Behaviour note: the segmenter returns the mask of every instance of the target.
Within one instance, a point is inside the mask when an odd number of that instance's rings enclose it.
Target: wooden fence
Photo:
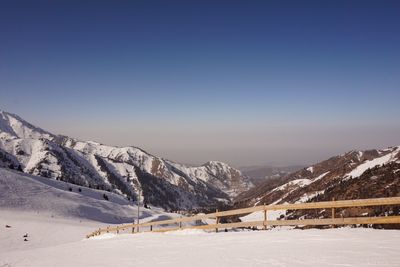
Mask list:
[[[192,216],[159,221],[146,222],[138,224],[127,224],[99,229],[87,235],[87,238],[105,233],[114,232],[118,233],[129,230],[131,233],[144,232],[163,232],[184,229],[195,229],[212,230],[236,228],[245,227],[261,227],[266,230],[268,226],[296,226],[300,225],[304,226],[309,225],[343,225],[366,224],[400,224],[400,216],[361,217],[335,218],[335,208],[365,207],[395,205],[396,206],[400,205],[400,197],[393,197],[389,198],[362,199],[356,200],[345,200],[305,203],[291,204],[267,205],[262,205],[246,208],[217,212],[201,215]],[[268,220],[267,211],[282,210],[308,210],[311,209],[332,209],[331,218],[315,219],[279,220]],[[235,222],[231,223],[220,223],[220,218],[230,216],[249,214],[254,212],[262,212],[264,216],[262,221]],[[216,223],[204,225],[196,225],[184,226],[183,223],[200,221],[205,219],[215,219]]]

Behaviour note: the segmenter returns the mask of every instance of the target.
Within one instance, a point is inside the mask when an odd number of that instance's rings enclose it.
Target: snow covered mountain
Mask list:
[[[310,200],[318,195],[320,198],[335,188],[346,183],[360,183],[359,191],[358,195],[353,196],[353,198],[370,197],[377,194],[377,190],[370,190],[367,195],[362,194],[361,184],[366,180],[371,178],[369,174],[384,170],[394,174],[390,176],[396,178],[400,178],[400,146],[381,150],[353,151],[334,157],[285,176],[279,179],[269,179],[259,186],[241,194],[236,198],[237,202],[247,203],[247,205],[255,205],[261,203],[273,203],[277,204],[287,202],[291,203],[298,202],[304,202]],[[387,190],[392,188],[398,190],[400,195],[400,181],[394,182],[387,181],[381,177],[373,177],[372,180],[377,182],[381,188],[387,186]],[[344,193],[332,197],[341,198],[350,189],[348,188],[341,193]]]
[[[241,207],[262,204],[300,203],[304,202],[325,201],[347,199],[353,199],[400,196],[400,146],[381,150],[353,151],[337,156],[298,171],[278,179],[271,179],[264,182],[264,183],[241,194],[236,199],[236,205]],[[378,208],[366,208],[353,211],[354,215],[378,214],[384,212]],[[306,212],[301,213],[297,211],[297,217],[302,216],[311,216]],[[395,212],[400,214],[400,210],[392,210],[389,212]],[[318,216],[323,216],[328,211],[324,211]]]
[[[216,205],[221,201],[226,202],[240,193],[252,187],[252,183],[239,171],[221,162],[210,162],[198,167],[190,167],[157,157],[139,148],[133,147],[113,147],[90,141],[81,141],[70,137],[55,135],[32,125],[16,115],[0,111],[0,167],[10,167],[31,174],[72,183],[83,186],[115,192],[133,200],[137,199],[139,195],[144,202],[152,205],[174,210]]]

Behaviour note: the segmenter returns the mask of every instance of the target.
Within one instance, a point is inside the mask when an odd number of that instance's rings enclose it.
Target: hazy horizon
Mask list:
[[[244,142],[236,147],[226,147],[221,150],[220,145],[228,144],[233,140],[224,140],[225,136],[216,135],[217,131],[213,132],[213,143],[217,148],[211,148],[202,142],[210,140],[210,135],[188,148],[183,147],[191,140],[185,140],[186,131],[179,135],[178,131],[163,133],[159,135],[156,130],[143,131],[133,137],[131,143],[124,140],[129,140],[129,136],[136,129],[130,129],[125,125],[112,125],[112,129],[106,132],[99,133],[92,120],[82,121],[78,130],[72,131],[74,122],[70,121],[46,121],[42,118],[34,118],[27,114],[21,114],[15,111],[3,110],[15,114],[35,125],[54,134],[59,134],[87,141],[95,141],[106,145],[119,146],[133,146],[138,147],[154,155],[182,163],[193,165],[200,165],[211,160],[224,161],[237,167],[256,166],[269,166],[282,167],[296,165],[304,165],[312,164],[349,151],[355,149],[365,150],[383,148],[400,145],[395,139],[391,140],[390,136],[392,132],[397,131],[395,128],[381,138],[382,142],[371,145],[371,138],[378,134],[385,134],[379,129],[373,129],[365,125],[354,127],[349,127],[339,130],[333,125],[326,125],[318,132],[311,135],[311,132],[303,127],[298,126],[297,129],[304,129],[296,139],[290,141],[291,135],[285,136],[280,135],[287,133],[290,126],[283,125],[264,129],[277,144],[275,146],[271,145],[268,150],[257,149],[257,141],[264,138],[256,138],[252,141]],[[166,146],[153,145],[152,141],[160,138],[164,140],[165,136],[178,139],[175,144],[180,144],[176,148],[168,146],[168,142],[162,142]],[[336,130],[330,141],[336,145],[330,145],[324,138],[316,140],[322,135],[334,129]],[[244,127],[244,131],[233,137],[234,139],[250,135],[254,136],[254,132]],[[310,139],[317,145],[313,148],[304,146],[302,141],[306,141]],[[361,130],[368,132],[361,136],[357,136],[357,132]],[[352,143],[345,140],[343,136],[351,137]],[[134,138],[140,140],[136,144]],[[245,158],[241,162],[240,158]],[[353,141],[358,138],[357,142]],[[312,125],[307,125],[312,128]]]
[[[109,1],[82,2],[78,1],[49,1],[19,2],[11,1],[0,3],[0,93],[0,108],[18,115],[29,122],[53,133],[120,146],[137,146],[155,155],[179,162],[198,165],[210,160],[224,161],[238,167],[252,165],[307,165],[353,149],[369,149],[400,145],[400,27],[400,3],[396,1],[329,1],[279,2],[273,1],[187,2],[183,1],[137,2],[121,1],[116,4]]]

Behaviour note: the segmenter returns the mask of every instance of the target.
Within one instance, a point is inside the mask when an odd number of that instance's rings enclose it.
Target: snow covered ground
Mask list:
[[[166,233],[116,234],[107,234],[89,239],[84,238],[85,233],[98,226],[93,223],[49,218],[45,219],[38,215],[28,213],[16,214],[12,212],[1,213],[0,248],[0,266],[189,266],[380,266],[399,266],[400,258],[400,231],[343,228],[327,230],[281,230],[208,233],[198,230],[186,230]],[[22,241],[22,233],[29,232],[29,242]],[[5,229],[5,223],[13,226]]]

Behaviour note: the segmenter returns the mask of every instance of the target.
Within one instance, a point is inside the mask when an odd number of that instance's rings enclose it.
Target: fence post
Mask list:
[[[264,230],[267,230],[267,212],[266,205],[264,202],[264,227],[263,225]]]
[[[180,220],[179,225],[180,230],[182,227],[182,222]],[[182,216],[179,217],[182,218]]]
[[[153,225],[150,225],[150,231],[153,231]]]
[[[119,234],[119,226],[117,226],[116,231],[117,234]]]
[[[135,231],[135,227],[133,225],[132,229],[132,233],[133,235]]]
[[[99,228],[98,231],[98,235],[102,234],[101,233],[101,228]]]
[[[216,217],[216,225],[217,225],[216,229],[216,233],[218,233],[218,226],[220,218],[217,216]],[[218,209],[216,209],[216,213],[218,213]]]
[[[332,208],[331,213],[332,223],[335,218],[335,208]],[[335,226],[336,225],[332,224],[331,228],[335,228]],[[332,201],[335,201],[335,198],[332,198]]]
[[[107,226],[107,233],[109,233],[109,226]]]

